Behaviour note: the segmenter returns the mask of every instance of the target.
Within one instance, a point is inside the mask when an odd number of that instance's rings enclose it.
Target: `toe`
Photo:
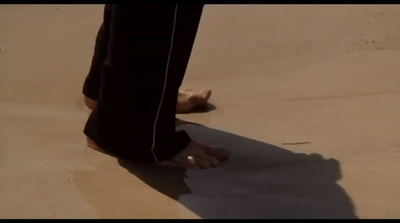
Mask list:
[[[209,162],[208,158],[193,157],[193,160],[195,164],[199,167],[203,169],[211,168],[212,166],[213,165]]]
[[[219,160],[213,157],[208,157],[207,160],[207,162],[211,164],[212,166],[216,166],[220,163]]]
[[[212,91],[210,90],[205,90],[201,92],[201,94],[205,101],[208,101],[211,96]]]
[[[199,166],[197,162],[197,159],[192,156],[188,156],[187,158],[187,162],[185,164],[186,168],[198,168]]]
[[[205,146],[204,151],[208,156],[211,156],[217,159],[218,160],[222,161],[230,159],[229,158],[229,153],[224,149],[219,149],[221,148],[214,149],[210,147],[206,147]]]
[[[227,151],[228,150],[222,149],[218,148],[220,149],[215,149],[213,152],[213,156],[219,160],[223,161],[224,160],[228,160],[230,155],[229,154]]]

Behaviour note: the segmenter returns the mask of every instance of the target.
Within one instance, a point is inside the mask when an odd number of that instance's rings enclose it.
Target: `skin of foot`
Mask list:
[[[167,166],[172,167],[185,168],[183,169],[195,168],[206,169],[218,166],[221,162],[229,159],[229,154],[225,150],[221,149],[214,149],[208,146],[202,144],[193,140],[189,144],[184,150],[177,154],[170,160],[166,160],[156,163],[148,163],[151,165]],[[114,157],[113,155],[108,153],[100,148],[94,141],[87,137],[87,146],[95,150]]]
[[[211,90],[198,90],[196,91],[189,89],[183,91],[179,91],[177,100],[176,113],[184,114],[185,113],[190,113],[194,107],[200,106],[204,106],[208,103],[207,102],[211,96]],[[93,111],[97,105],[97,102],[85,96],[84,99],[85,104],[89,109]]]
[[[176,112],[181,114],[185,113],[189,113],[195,107],[200,106],[204,106],[208,103],[207,102],[211,96],[211,90],[200,90],[196,91],[189,89],[183,91],[179,91],[178,96],[177,103]]]
[[[192,140],[186,148],[182,151],[174,156],[173,159],[164,161],[157,163],[157,165],[178,167],[187,169],[188,168],[197,168],[206,169],[218,166],[222,162],[220,161],[225,161],[229,159],[229,154],[225,150],[221,149],[215,149],[208,146],[202,144],[196,141]]]
[[[86,107],[92,111],[96,108],[97,104],[97,102],[96,101],[89,98],[85,96],[84,97],[84,102],[86,106]]]

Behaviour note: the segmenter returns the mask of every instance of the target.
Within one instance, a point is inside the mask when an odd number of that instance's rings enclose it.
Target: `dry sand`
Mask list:
[[[231,150],[232,160],[215,169],[180,171],[173,169],[155,169],[127,165],[113,158],[86,148],[82,129],[89,112],[83,106],[81,91],[82,83],[89,68],[96,33],[101,23],[103,5],[0,5],[0,126],[0,218],[348,218],[400,218],[400,140],[399,136],[400,68],[400,7],[396,5],[295,5],[214,5],[206,6],[183,88],[199,88],[208,87],[213,89],[212,103],[217,109],[207,113],[180,115],[181,119],[202,125],[182,125],[196,138]],[[295,142],[310,142],[305,144],[286,145]]]

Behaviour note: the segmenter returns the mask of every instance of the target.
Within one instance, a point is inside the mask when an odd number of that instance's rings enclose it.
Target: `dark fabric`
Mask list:
[[[104,11],[103,22],[97,34],[95,48],[91,66],[88,74],[85,80],[83,88],[83,94],[88,97],[92,99],[97,101],[99,93],[100,87],[100,75],[103,64],[107,55],[107,46],[109,38],[112,5],[105,5]]]
[[[129,160],[140,162],[159,161],[171,158],[186,147],[191,140],[185,131],[177,132],[175,128],[175,115],[178,92],[185,73],[201,16],[203,5],[144,4],[124,4],[122,5],[107,5],[105,11],[105,20],[98,34],[91,70],[85,82],[83,92],[91,92],[87,96],[93,99],[97,98],[98,105],[89,117],[84,130],[85,134],[96,142],[100,147],[108,152]],[[97,97],[95,87],[100,86]]]

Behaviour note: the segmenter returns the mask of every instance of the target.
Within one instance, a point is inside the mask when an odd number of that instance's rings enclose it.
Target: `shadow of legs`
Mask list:
[[[229,133],[209,128],[195,123],[191,123],[178,120],[178,124],[194,138],[207,144],[225,148],[231,153],[231,159],[216,168],[204,170],[191,169],[186,171],[182,169],[139,165],[135,165],[119,160],[120,164],[150,186],[168,196],[178,201],[200,217],[205,218],[357,218],[354,212],[354,208],[350,198],[342,188],[336,183],[341,177],[340,165],[338,161],[332,159],[328,160],[317,154],[309,155],[296,153],[265,143]]]
[[[120,159],[118,159],[119,164],[133,174],[150,186],[173,199],[177,200],[180,195],[186,194],[190,194],[191,190],[186,185],[183,180],[186,175],[186,170],[180,168],[161,166],[155,166],[136,164]]]

